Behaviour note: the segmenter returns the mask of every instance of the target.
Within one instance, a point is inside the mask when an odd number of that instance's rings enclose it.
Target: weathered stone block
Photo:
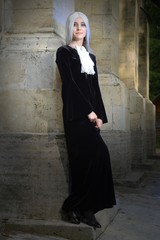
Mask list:
[[[18,90],[12,91],[3,91],[0,96],[0,112],[4,115],[0,120],[0,131],[7,132],[35,132],[43,133],[57,131],[63,131],[63,126],[61,112],[61,95],[59,91],[45,90],[32,90],[34,91],[28,90]]]
[[[137,111],[137,106],[138,108],[137,103],[137,98],[141,98],[141,94],[140,96],[139,93],[137,91],[133,90],[131,91],[130,92],[130,99],[132,99],[132,101],[130,101],[130,112],[133,113]]]
[[[109,130],[105,131],[102,131],[102,136],[108,147],[110,154],[113,173],[114,178],[123,178],[127,173],[131,171],[131,163],[130,144],[130,132],[128,131],[118,131],[114,130],[108,131]]]
[[[153,129],[154,132],[155,130],[155,125],[156,113],[155,108],[156,108],[154,104],[147,98],[145,99],[146,109],[146,128],[149,130]]]
[[[56,76],[55,57],[55,52],[59,45],[59,41],[57,37],[53,34],[45,35],[40,35],[28,35],[20,36],[22,35],[16,36],[16,35],[5,37],[2,42],[2,46],[0,60],[0,66],[1,76],[0,87],[7,88],[18,88],[22,89],[26,88],[33,89],[53,89],[57,85],[55,80]]]
[[[116,41],[117,39],[119,34],[118,27],[117,19],[114,18],[112,14],[108,15],[103,16],[103,20],[101,24],[102,25],[103,33],[103,38],[112,38],[113,41],[118,42]]]
[[[16,52],[12,53],[5,52],[1,52],[0,61],[0,70],[1,74],[0,79],[1,79],[0,84],[0,88],[8,87],[12,87],[16,85],[22,88],[24,88],[25,84],[24,75],[25,77],[26,71],[26,54],[22,52],[18,54]]]
[[[0,130],[10,132],[46,132],[63,130],[61,114],[61,94],[60,90],[61,86],[60,80],[55,63],[55,53],[59,43],[58,38],[54,38],[53,35],[37,35],[15,36],[7,36],[2,42],[2,46],[0,60],[0,69],[1,73],[0,80],[1,99],[0,106],[0,111],[4,114],[0,121]]]
[[[132,158],[132,166],[134,166],[134,168],[138,165],[139,165],[145,162],[147,158],[146,139],[146,132],[142,130],[137,128],[136,130],[136,127],[134,131],[134,128],[131,132],[131,141],[130,150]]]
[[[100,0],[98,3],[96,0],[93,1],[92,9],[92,13],[95,14],[106,14],[106,12],[109,12],[110,14],[111,10],[111,6],[110,1],[106,0],[108,1],[104,1]]]
[[[135,69],[134,65],[131,65],[127,66],[129,65],[125,63],[121,63],[123,64],[120,64],[119,68],[119,72],[120,78],[121,80],[121,75],[123,80],[123,81],[129,89],[135,88]]]
[[[91,1],[83,0],[79,1],[74,1],[75,3],[75,9],[76,11],[80,11],[87,15],[89,18],[90,20],[90,14],[91,16],[92,12],[93,1],[95,1],[95,0]]]
[[[155,154],[156,144],[156,123],[155,125],[156,118],[155,114],[156,116],[155,106],[149,99],[145,99],[146,107],[146,113],[145,117],[146,125],[146,138],[147,144],[146,142],[147,148],[147,156],[151,156]]]
[[[27,32],[25,33],[40,32],[50,31],[53,29],[52,14],[52,9],[37,9],[36,11],[33,9],[29,9],[31,10],[16,10],[13,16],[13,23],[12,28],[8,31],[13,32],[17,32],[21,33]]]
[[[52,28],[53,28],[52,13],[53,15],[52,8],[52,4],[53,4],[51,0],[48,1],[44,0],[40,1],[36,0],[32,1],[30,0],[26,2],[17,0],[13,1],[10,1],[12,5],[12,25],[9,29],[10,32],[14,31],[15,32],[30,32],[43,31],[43,32],[47,31]]]
[[[97,60],[98,72],[101,74],[105,73],[112,72],[111,61],[111,54],[112,48],[111,50],[111,45],[107,44],[109,42],[109,38],[108,40],[105,41],[107,42],[103,42],[99,40],[100,41],[96,40],[92,41],[92,45],[91,46],[94,50],[94,52],[96,56]]]
[[[131,125],[131,130],[139,129],[140,130],[144,130],[146,129],[145,118],[145,114],[146,110],[145,107],[145,103],[144,99],[139,93],[134,90],[130,90],[130,96],[131,102],[130,100],[130,105],[131,121],[130,119]]]
[[[0,1],[0,9],[4,8],[3,7],[3,2],[5,1],[1,0]]]
[[[1,134],[0,139],[0,183],[1,192],[0,197],[0,207],[1,217],[6,218],[50,219],[60,219],[60,215],[59,211],[64,200],[68,193],[68,165],[64,134],[33,134],[23,134]]]
[[[113,75],[106,75],[101,74],[99,75],[101,90],[103,99],[107,114],[109,123],[104,125],[102,129],[108,129],[125,131],[129,129],[129,108],[128,104],[129,96],[128,91],[125,85],[117,78]]]
[[[13,3],[13,8],[18,9],[16,10],[29,9],[27,10],[32,9],[39,9],[52,8],[53,6],[53,1],[51,0],[28,0],[27,3],[24,1],[18,0],[14,0]]]
[[[93,40],[94,39],[101,39],[103,35],[103,30],[102,26],[103,20],[103,15],[98,15],[96,16],[91,16],[89,17],[90,25],[90,26],[92,30],[91,35]]]

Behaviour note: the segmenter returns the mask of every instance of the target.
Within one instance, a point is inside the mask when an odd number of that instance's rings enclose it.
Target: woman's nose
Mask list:
[[[79,23],[77,26],[77,30],[80,30],[81,29],[81,25]]]

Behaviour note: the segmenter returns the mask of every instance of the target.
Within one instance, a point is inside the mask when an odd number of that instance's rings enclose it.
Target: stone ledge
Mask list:
[[[50,51],[52,52],[56,50],[59,46],[63,44],[63,42],[61,38],[55,34],[53,33],[40,33],[34,34],[7,34],[2,37],[0,48],[1,51],[5,49],[7,51],[15,52],[24,51],[30,52],[35,51],[35,52],[44,51]]]
[[[132,169],[142,170],[142,171],[146,170],[150,170],[154,169],[154,167],[156,163],[156,159],[150,159],[145,162],[134,164],[132,165]]]
[[[120,179],[116,178],[118,179],[114,179],[114,182],[116,186],[134,187],[136,187],[140,184],[144,177],[145,176],[144,172],[138,171],[132,171],[134,172],[129,172],[124,178]]]
[[[18,233],[14,232],[14,233],[8,235],[2,234],[0,232],[0,240],[70,240],[65,238],[53,236],[44,235],[38,234],[40,235],[34,234],[25,233],[17,232]]]
[[[74,240],[94,240],[98,238],[105,230],[109,224],[111,222],[112,222],[118,211],[118,207],[117,206],[111,209],[106,209],[97,213],[96,216],[102,227],[101,229],[97,229],[95,230],[91,227],[87,225],[82,223],[78,225],[72,224],[59,220],[53,220],[49,221],[41,220],[20,220],[12,219],[7,221],[3,224],[4,226],[4,234],[8,234],[16,232],[20,232],[34,234],[41,234],[45,235],[62,237],[67,239]]]

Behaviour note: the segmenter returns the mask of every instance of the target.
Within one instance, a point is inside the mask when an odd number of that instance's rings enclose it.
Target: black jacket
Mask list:
[[[62,82],[62,89],[63,111],[63,116],[64,120],[69,121],[77,120],[82,119],[87,117],[87,115],[93,111],[97,114],[98,118],[102,119],[103,123],[107,123],[107,118],[104,107],[102,99],[98,82],[98,78],[96,64],[96,60],[94,55],[90,53],[90,56],[93,61],[95,65],[94,67],[95,73],[94,75],[88,75],[84,73],[81,73],[81,65],[79,56],[76,49],[69,46],[62,46],[58,48],[56,55],[56,61],[60,74]]]

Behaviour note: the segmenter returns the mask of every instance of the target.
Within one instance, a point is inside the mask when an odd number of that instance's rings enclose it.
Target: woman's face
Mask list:
[[[86,27],[86,25],[82,18],[80,17],[79,17],[75,19],[73,30],[73,40],[77,41],[82,40],[83,40],[86,35],[86,30],[87,32]]]

